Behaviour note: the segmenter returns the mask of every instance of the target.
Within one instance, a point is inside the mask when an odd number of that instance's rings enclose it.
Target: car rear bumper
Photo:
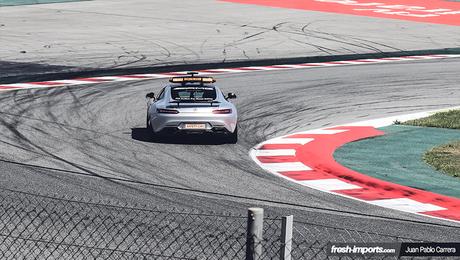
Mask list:
[[[182,115],[173,115],[163,114],[159,115],[157,114],[151,121],[153,131],[158,133],[159,132],[173,132],[196,133],[203,133],[207,132],[212,133],[233,133],[235,130],[237,122],[237,119],[235,114],[208,116],[189,116],[185,117]],[[186,126],[189,124],[204,124],[204,128],[200,129],[188,129]]]

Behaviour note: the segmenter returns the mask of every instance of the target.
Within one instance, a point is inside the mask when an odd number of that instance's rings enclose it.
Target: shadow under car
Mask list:
[[[207,133],[177,133],[169,135],[157,136],[153,136],[149,129],[145,128],[132,128],[131,135],[132,139],[144,142],[154,143],[175,144],[198,145],[213,145],[228,144],[225,134]]]

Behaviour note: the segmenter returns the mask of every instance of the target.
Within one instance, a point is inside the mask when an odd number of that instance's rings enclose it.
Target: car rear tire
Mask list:
[[[149,117],[147,115],[146,120],[146,128],[147,130],[151,130],[152,129],[149,121]]]
[[[238,139],[238,127],[237,125],[234,132],[229,134],[228,139],[228,143],[235,144],[237,143]]]
[[[154,141],[158,140],[158,134],[154,132],[153,128],[148,117],[147,115],[146,124],[147,133],[150,138],[150,140]]]

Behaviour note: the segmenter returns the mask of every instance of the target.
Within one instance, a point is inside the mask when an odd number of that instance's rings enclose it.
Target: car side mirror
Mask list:
[[[235,93],[231,93],[231,92],[227,94],[227,99],[236,99],[237,97]]]
[[[146,94],[146,98],[151,99],[155,99],[155,94],[153,92],[149,92],[151,93]]]

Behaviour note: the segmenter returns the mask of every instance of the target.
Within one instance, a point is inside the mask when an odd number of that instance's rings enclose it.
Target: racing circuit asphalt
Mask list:
[[[106,83],[94,85],[31,90],[0,93],[0,158],[0,188],[24,191],[32,193],[96,201],[133,203],[166,209],[172,207],[244,214],[247,206],[262,206],[272,215],[294,214],[296,220],[435,241],[457,240],[460,235],[460,228],[414,223],[386,218],[399,218],[454,226],[456,224],[378,207],[314,190],[287,181],[265,172],[250,159],[247,152],[259,142],[295,131],[458,105],[460,98],[459,75],[460,59],[413,62],[245,73],[217,75],[217,82],[223,91],[237,93],[236,105],[239,111],[239,142],[235,145],[220,143],[218,138],[200,137],[195,140],[180,138],[159,143],[151,142],[145,132],[146,93],[150,91],[157,93],[166,82],[164,79]],[[380,216],[384,218],[357,216],[340,212],[349,211]],[[314,207],[333,209],[335,213],[314,209]],[[157,185],[173,186],[192,190],[182,190]],[[23,164],[54,168],[59,170],[27,166]],[[261,200],[279,201],[284,203],[267,202]],[[119,181],[119,177],[130,181]]]

